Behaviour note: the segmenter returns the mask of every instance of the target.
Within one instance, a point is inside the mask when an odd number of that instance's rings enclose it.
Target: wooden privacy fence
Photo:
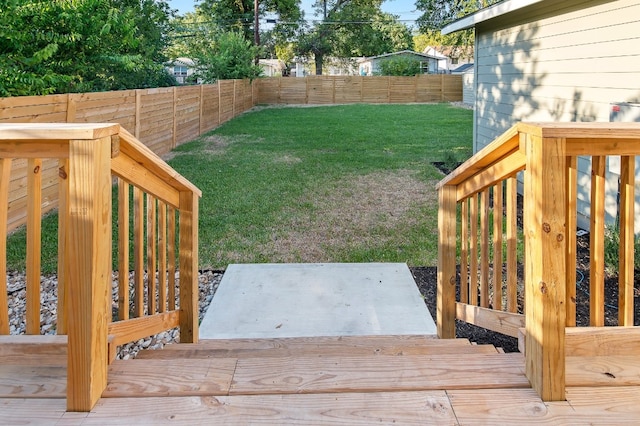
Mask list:
[[[105,92],[26,97],[0,98],[0,123],[118,123],[130,132],[156,154],[162,156],[180,144],[187,142],[231,119],[255,105],[254,85],[247,80],[228,80],[212,85],[190,86]],[[27,176],[27,160],[17,159],[13,162],[9,190],[8,230],[12,230],[25,223],[28,200],[26,196]],[[58,161],[44,159],[41,167],[42,185],[42,208],[43,213],[58,207]]]
[[[258,86],[258,103],[265,104],[307,104],[311,105],[324,104],[369,103],[417,103],[462,101],[462,77],[458,75],[445,74],[435,75],[426,74],[413,77],[363,76],[309,76],[302,78],[273,78],[257,80]]]
[[[198,342],[198,209],[200,190],[172,169],[133,136],[116,124],[0,124],[0,283],[0,335],[10,334],[8,310],[16,306],[8,306],[6,259],[8,184],[13,160],[25,159],[29,170],[27,189],[28,206],[25,317],[27,335],[41,334],[40,260],[41,250],[41,212],[40,197],[43,179],[41,166],[45,157],[56,163],[59,194],[57,320],[56,334],[67,335],[67,410],[89,412],[107,385],[107,365],[115,356],[117,346],[176,327],[180,328],[180,342]],[[118,276],[112,278],[112,238],[116,237]],[[112,179],[118,180],[118,203],[112,203]],[[26,336],[12,336],[2,344],[19,344]],[[117,233],[112,230],[112,213],[117,219]]]
[[[565,399],[565,357],[577,353],[595,356],[626,354],[627,348],[636,347],[640,336],[639,319],[634,317],[634,278],[635,156],[640,155],[640,126],[636,123],[519,123],[492,142],[439,183],[439,227],[437,324],[439,337],[450,338],[455,336],[455,319],[518,337],[524,327],[526,374],[533,387],[545,401]],[[605,173],[606,157],[617,156],[621,162],[619,214],[618,327],[604,327]],[[590,327],[585,331],[576,327],[577,188],[579,184],[590,187],[590,222],[589,291]],[[578,182],[577,156],[590,157],[592,168],[590,182]],[[519,226],[517,216],[517,174],[521,172],[523,223]],[[525,249],[520,258],[525,268],[518,269],[518,245]],[[610,367],[599,366],[604,372]]]

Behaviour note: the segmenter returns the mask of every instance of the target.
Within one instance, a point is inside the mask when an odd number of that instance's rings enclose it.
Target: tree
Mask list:
[[[164,26],[168,21],[169,8],[164,1],[142,0],[0,0],[0,96],[33,95],[86,91],[112,90],[173,84],[175,80],[163,69],[161,52],[164,47]]]
[[[209,19],[222,30],[242,33],[245,39],[249,41],[254,40],[254,0],[202,0],[197,8],[198,12]],[[301,19],[300,0],[260,0],[258,15],[275,14],[278,18],[274,28],[274,33],[284,39],[292,35],[295,30],[296,24]]]
[[[380,62],[380,68],[379,75],[388,76],[413,76],[421,74],[421,62],[417,59],[404,56],[399,56],[392,58],[386,59]]]
[[[416,23],[428,42],[425,47],[430,45],[441,46],[473,46],[474,42],[473,30],[461,31],[447,35],[442,35],[440,30],[450,23],[466,15],[473,13],[482,8],[498,3],[503,0],[416,0],[416,9],[424,12],[422,16],[417,19]]]
[[[317,75],[321,75],[325,56],[332,55],[341,57],[364,56],[373,56],[384,53],[411,48],[413,43],[409,29],[404,25],[398,22],[396,16],[381,12],[380,7],[383,0],[317,0],[316,5],[316,16],[321,16],[322,20],[303,29],[298,41],[297,53],[302,56],[313,55],[315,62]]]
[[[202,78],[205,83],[212,83],[221,79],[241,79],[246,78],[253,79],[261,75],[262,68],[254,64],[254,58],[258,55],[259,48],[253,45],[252,42],[246,40],[241,32],[232,31],[217,33],[209,45],[202,50],[190,52],[196,64],[196,70],[195,77]]]

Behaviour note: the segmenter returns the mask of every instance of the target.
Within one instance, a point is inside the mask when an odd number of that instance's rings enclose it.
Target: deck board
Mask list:
[[[116,361],[109,368],[107,389],[103,392],[103,398],[144,396],[209,395],[228,395],[237,360],[233,359],[204,359],[195,361],[187,359],[174,359],[170,362],[159,360],[138,360]]]
[[[180,358],[252,358],[275,357],[308,356],[352,356],[375,355],[425,355],[481,353],[497,353],[496,348],[491,345],[473,345],[466,339],[458,339],[446,341],[423,336],[347,336],[341,337],[267,339],[236,339],[202,340],[197,344],[171,344],[160,350],[146,350],[139,353],[136,359],[170,359],[176,357],[176,352],[180,352]]]
[[[117,424],[156,425],[166,424],[179,425],[210,424],[321,425],[360,425],[383,424],[416,425],[451,425],[456,423],[445,391],[429,391],[425,392],[398,392],[366,394],[278,395],[170,398],[104,399],[99,401],[82,425],[113,425]]]
[[[640,360],[637,355],[611,355],[607,356],[595,356],[567,357],[566,368],[566,380],[567,386],[629,386],[640,385]]]
[[[37,366],[29,365],[25,366],[11,365],[0,365],[0,398],[65,398],[67,385],[66,380],[66,367],[56,366]]]
[[[499,388],[529,387],[529,383],[523,373],[523,359],[521,354],[503,354],[495,353],[470,355],[462,357],[458,355],[421,356],[335,357],[312,358],[256,359],[239,359],[230,392],[231,396],[238,394],[352,392],[451,389],[461,389],[481,386],[487,388]]]

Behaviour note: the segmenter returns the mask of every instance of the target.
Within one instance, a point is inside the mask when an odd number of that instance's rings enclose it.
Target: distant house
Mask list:
[[[332,57],[325,57],[323,63],[323,75],[332,75],[336,76],[345,75],[358,75],[358,62],[363,58],[357,57],[342,58]],[[295,64],[295,68],[292,72],[292,76],[303,77],[309,75],[315,75],[315,62],[314,60],[302,57],[294,59]]]
[[[462,75],[463,93],[463,103],[470,105],[475,105],[475,70],[474,63],[467,63],[456,68],[450,71],[451,74],[456,75]]]
[[[442,58],[409,50],[405,50],[396,52],[366,58],[362,58],[359,62],[359,71],[360,75],[375,75],[379,73],[380,69],[380,64],[384,61],[396,57],[406,57],[415,59],[421,62],[421,68],[423,73],[437,73],[439,68],[438,67],[439,62]]]
[[[566,122],[623,120],[628,121],[640,121],[640,23],[640,2],[633,0],[606,1],[507,0],[461,19],[445,27],[442,32],[446,34],[475,27],[475,80],[474,151],[478,151],[517,121],[551,121]],[[607,220],[612,221],[616,214],[617,176],[620,172],[619,162],[611,157],[608,166]],[[581,227],[588,228],[589,201],[589,184],[580,185],[578,197],[578,222]],[[586,175],[590,173],[590,157],[580,157],[579,162],[579,181],[590,182]],[[636,179],[640,178],[640,163],[636,167]],[[636,220],[636,233],[640,231],[640,220]]]
[[[276,59],[259,59],[259,66],[262,68],[264,76],[268,77],[283,76],[283,70],[287,69],[283,61]]]
[[[460,66],[471,63],[473,63],[473,48],[469,46],[427,46],[423,51],[423,53],[439,58],[438,68],[438,72],[444,73],[448,73]]]
[[[188,58],[181,57],[174,60],[165,65],[170,73],[174,76],[179,83],[183,84],[187,83],[187,78],[191,76],[195,71],[195,64],[193,60]]]

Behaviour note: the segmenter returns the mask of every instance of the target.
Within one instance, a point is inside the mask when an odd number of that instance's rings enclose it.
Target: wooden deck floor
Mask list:
[[[597,360],[568,359],[567,376],[568,380],[567,401],[544,403],[535,394],[524,375],[524,357],[520,354],[504,354],[490,346],[473,345],[462,339],[446,341],[415,336],[267,339],[204,341],[196,345],[172,345],[160,351],[146,351],[134,360],[114,362],[109,369],[109,385],[91,413],[65,413],[66,374],[64,345],[52,344],[45,350],[32,350],[19,356],[6,345],[0,351],[0,424],[102,425],[111,424],[175,424],[182,425],[209,424],[323,425],[350,424],[443,425],[498,424],[637,424],[640,418],[640,387],[637,382],[638,372],[633,361],[620,371],[612,372]],[[598,387],[584,386],[593,382],[589,377],[600,380]]]

